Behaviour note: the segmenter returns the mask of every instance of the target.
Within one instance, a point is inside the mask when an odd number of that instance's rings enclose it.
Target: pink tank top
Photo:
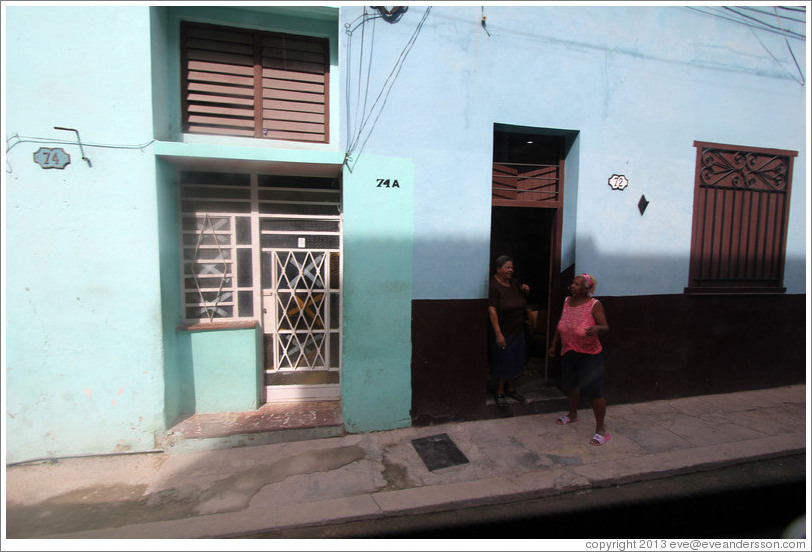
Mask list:
[[[561,356],[569,351],[591,354],[596,354],[602,351],[602,347],[598,335],[587,336],[585,332],[588,327],[596,324],[592,312],[593,307],[598,299],[592,298],[584,304],[574,307],[570,306],[568,297],[565,301],[558,329],[561,341]]]

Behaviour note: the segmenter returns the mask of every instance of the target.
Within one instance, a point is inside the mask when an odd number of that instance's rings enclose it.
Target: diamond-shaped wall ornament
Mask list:
[[[645,195],[641,195],[641,197],[638,203],[638,208],[640,212],[641,216],[643,215],[649,203],[650,202],[646,199]]]

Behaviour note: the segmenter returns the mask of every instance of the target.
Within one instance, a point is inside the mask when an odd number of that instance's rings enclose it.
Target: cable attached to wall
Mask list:
[[[153,139],[143,144],[132,145],[103,144],[82,142],[80,138],[77,130],[65,127],[53,127],[58,130],[63,130],[74,131],[77,136],[77,140],[75,141],[41,137],[22,136],[18,133],[14,133],[6,139],[6,154],[7,154],[18,145],[24,143],[30,143],[56,145],[78,145],[83,159],[92,167],[90,159],[85,156],[84,147],[92,148],[144,150],[157,140]],[[13,171],[6,155],[6,173],[10,175]]]
[[[413,46],[432,8],[427,7],[408,42],[399,55],[394,66],[385,80],[375,100],[370,108],[366,111],[366,98],[361,115],[361,123],[356,132],[351,131],[349,124],[352,115],[347,112],[348,130],[347,139],[348,139],[344,162],[349,167],[353,152],[369,138],[386,102],[388,96],[409,52]],[[346,104],[349,111],[350,73],[349,69],[351,65],[350,55],[352,34],[357,27],[378,16],[368,17],[366,13],[349,24],[345,25],[349,38],[347,50],[347,69]],[[362,136],[377,108],[377,113],[362,143]],[[358,94],[360,95],[360,64],[359,67],[359,89]],[[359,19],[363,19],[358,25],[352,26]],[[362,41],[361,61],[363,61],[363,43]],[[367,90],[369,87],[369,76],[367,76]],[[402,16],[406,9],[398,12]]]

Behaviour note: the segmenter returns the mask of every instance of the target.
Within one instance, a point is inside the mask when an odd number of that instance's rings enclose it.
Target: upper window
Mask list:
[[[793,160],[798,152],[695,142],[697,152],[689,286],[684,290],[689,293],[769,293],[784,292],[783,277],[787,223]]]
[[[258,31],[187,22],[182,24],[182,103],[184,132],[311,142],[327,142],[329,138],[328,120],[329,50],[328,39]]]

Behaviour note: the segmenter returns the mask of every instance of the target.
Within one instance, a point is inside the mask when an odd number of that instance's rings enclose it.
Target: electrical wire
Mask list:
[[[431,10],[431,5],[426,10],[412,35],[398,57],[394,66],[385,80],[378,95],[367,113],[362,119],[361,127],[357,129],[355,136],[348,145],[345,157],[345,162],[351,158],[352,153],[358,145],[366,127],[382,98],[387,97],[402,67],[406,57],[416,41],[417,37],[422,29],[423,25]],[[380,116],[380,111],[375,119]],[[372,128],[369,132],[371,135]]]
[[[366,33],[366,25],[361,26],[361,35],[360,56],[358,70],[358,86],[356,94],[356,105],[355,120],[353,120],[353,127],[356,127],[358,123],[357,117],[359,112],[364,114],[366,107],[366,99],[368,90],[369,78],[369,68],[372,62],[372,58],[371,54],[368,64],[367,81],[367,85],[364,96],[365,100],[363,109],[359,106],[361,99],[361,95],[362,72],[364,53],[364,48]],[[366,5],[364,8],[364,15],[366,15]]]
[[[774,29],[798,38],[804,39],[805,37],[788,29],[778,26],[772,25],[756,18],[750,16],[742,13],[733,8],[724,5],[723,9],[734,13],[749,20],[753,21],[765,26],[770,29]]]
[[[792,49],[789,43],[787,38],[785,36],[785,41],[788,50],[792,58],[798,72],[801,78],[800,84],[805,86],[805,78]],[[780,24],[782,19],[778,12],[777,8],[773,8],[775,9],[775,14],[778,19]]]
[[[781,62],[772,52],[761,40],[756,33],[754,29],[751,28],[750,30],[756,39],[772,58],[775,62],[779,64],[787,73],[791,78],[803,86],[804,84],[804,77],[802,72],[798,69],[801,79],[799,80],[789,71],[786,70]],[[790,51],[791,55],[792,53],[791,49]],[[796,66],[797,68],[797,61]],[[794,54],[793,57],[794,60]]]
[[[699,8],[691,6],[685,6],[687,9],[698,12],[703,14],[733,22],[738,24],[781,35],[786,37],[803,40],[806,39],[805,35],[784,29],[780,30],[775,30],[761,26],[757,26],[733,17],[729,17],[717,12],[705,11]]]
[[[98,144],[75,141],[37,137],[20,136],[17,132],[6,139],[6,154],[18,145],[22,143],[50,144],[63,145],[78,145],[83,147],[113,149],[143,150],[153,144],[156,140],[154,139],[142,144],[135,145]],[[6,173],[9,174],[13,172],[8,158],[6,155]],[[13,143],[9,144],[12,140],[16,140]]]
[[[739,6],[738,9],[754,12],[770,16],[774,15],[772,12],[766,11],[751,7],[743,6]],[[781,17],[783,16],[778,15],[777,11],[780,6],[772,6],[775,10],[775,15],[779,20],[783,19],[803,23],[805,24],[805,19],[800,19],[787,16]]]
[[[354,32],[359,26],[363,26],[362,29],[365,28],[365,22],[382,17],[381,15],[371,14],[367,13],[365,5],[362,14],[349,23],[345,24],[346,33],[349,37],[347,45],[346,64],[347,69],[346,74],[345,101],[346,117],[347,125],[346,123],[347,133],[346,140],[348,144],[352,141],[352,130],[355,125],[350,104],[351,74],[350,70],[352,57],[352,36]],[[364,34],[362,32],[361,45],[361,60],[359,63],[359,72],[358,76],[359,86],[358,96],[360,99],[360,85],[362,81],[361,74],[361,67],[363,64]],[[367,77],[367,84],[369,80]]]
[[[79,141],[75,141],[37,137],[33,137],[21,136],[16,133],[6,139],[7,149],[6,147],[6,154],[16,146],[21,143],[38,143],[68,145],[79,145]],[[137,145],[94,144],[82,141],[81,145],[85,147],[89,147],[113,149],[138,149],[142,150],[149,146],[157,140],[153,139],[143,144]],[[9,146],[8,145],[11,140],[18,140]]]

